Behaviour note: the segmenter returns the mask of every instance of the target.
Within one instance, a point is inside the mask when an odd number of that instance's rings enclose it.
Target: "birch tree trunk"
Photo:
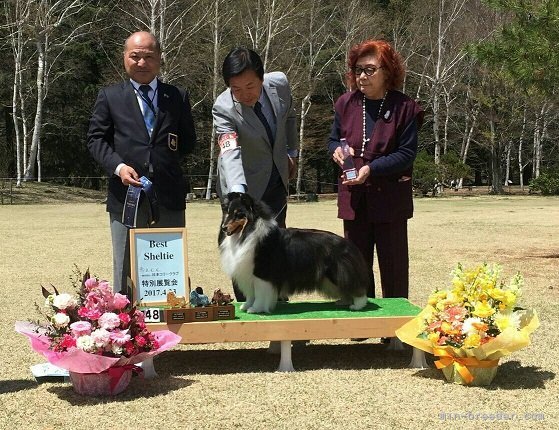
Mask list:
[[[491,176],[492,180],[491,187],[491,194],[502,194],[503,192],[502,180],[501,161],[501,146],[499,141],[496,137],[495,123],[494,119],[492,115],[489,121],[490,129],[491,158]]]
[[[523,163],[523,153],[522,155],[524,137],[525,133],[526,125],[527,110],[526,105],[523,111],[523,119],[521,131],[519,138],[518,147],[518,165],[520,177],[519,180],[520,188],[523,192],[524,189],[524,184],[523,173],[525,165]]]
[[[505,186],[509,186],[510,176],[511,154],[513,144],[512,140],[509,140],[505,148],[505,176],[503,185]]]
[[[466,164],[469,149],[472,138],[474,132],[477,119],[477,115],[478,111],[476,108],[471,115],[471,123],[468,127],[468,121],[466,121],[465,131],[464,136],[463,142],[461,150],[460,158],[463,164]],[[463,179],[465,178],[460,178],[458,182],[458,188],[463,188]]]
[[[301,190],[301,184],[303,175],[304,153],[304,140],[305,120],[309,110],[311,106],[311,92],[308,92],[302,100],[301,103],[301,117],[299,135],[299,154],[297,174],[296,187],[296,194],[298,199],[300,198]]]
[[[219,33],[220,25],[220,0],[214,0],[213,33],[213,64],[212,101],[215,101],[217,97],[217,92],[219,76],[219,71],[218,60],[221,42]],[[206,200],[210,200],[213,181],[215,158],[214,154],[215,152],[215,142],[216,138],[214,132],[214,124],[212,120],[212,130],[210,134],[210,161],[206,192]]]
[[[538,178],[540,175],[541,164],[542,154],[542,140],[546,126],[545,115],[546,117],[547,104],[548,103],[544,102],[538,115],[536,119],[534,130],[533,139],[533,178]]]
[[[12,120],[14,128],[16,156],[16,187],[21,187],[24,170],[27,164],[27,149],[28,133],[27,120],[25,108],[25,101],[22,90],[23,80],[22,76],[23,72],[23,56],[28,40],[24,34],[24,27],[29,24],[30,6],[30,2],[25,0],[16,0],[12,2],[4,2],[5,25],[8,30],[8,34],[7,39],[11,49],[14,63],[14,68],[12,88]]]
[[[45,52],[48,47],[48,39],[47,35],[42,35],[43,39],[42,41],[40,37],[36,44],[38,57],[36,79],[36,84],[37,98],[33,132],[29,157],[24,176],[24,181],[34,179],[35,175],[35,167],[37,160],[39,151],[42,125],[43,111],[45,78],[46,58]],[[38,178],[38,182],[40,182],[40,178]]]

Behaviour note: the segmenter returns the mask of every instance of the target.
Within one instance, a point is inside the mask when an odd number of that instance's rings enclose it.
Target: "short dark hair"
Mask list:
[[[253,70],[262,81],[264,77],[264,67],[260,56],[254,51],[250,49],[242,47],[235,47],[227,55],[224,60],[222,68],[222,76],[226,85],[229,86],[229,82],[232,77],[242,74],[245,70]]]

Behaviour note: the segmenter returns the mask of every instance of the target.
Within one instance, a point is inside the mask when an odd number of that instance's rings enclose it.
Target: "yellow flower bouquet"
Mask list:
[[[404,342],[438,357],[435,366],[442,370],[447,380],[456,383],[474,385],[488,385],[496,374],[499,359],[530,344],[529,336],[539,325],[536,312],[518,307],[517,302],[521,294],[524,279],[518,273],[506,284],[498,279],[502,268],[498,265],[483,264],[473,268],[465,268],[460,263],[453,272],[452,288],[445,290],[435,290],[430,296],[426,308],[415,318],[396,331],[396,335]]]

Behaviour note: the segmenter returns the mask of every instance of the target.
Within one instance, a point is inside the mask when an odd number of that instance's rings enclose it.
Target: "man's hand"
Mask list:
[[[131,185],[139,187],[143,184],[139,181],[139,177],[136,171],[131,167],[127,165],[123,165],[119,172],[119,176],[121,180],[124,185]]]
[[[289,179],[291,179],[295,178],[297,174],[298,162],[298,158],[293,158],[288,156],[288,163]]]

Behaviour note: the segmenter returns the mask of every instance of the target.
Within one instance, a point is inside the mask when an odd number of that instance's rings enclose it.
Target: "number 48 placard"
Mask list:
[[[162,322],[162,318],[163,312],[161,309],[157,308],[142,308],[141,310],[144,314],[146,323],[157,323]]]

